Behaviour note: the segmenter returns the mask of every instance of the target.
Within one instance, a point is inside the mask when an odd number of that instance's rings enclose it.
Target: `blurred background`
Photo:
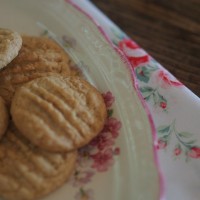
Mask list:
[[[152,56],[174,75],[184,84],[193,91],[196,95],[200,96],[200,0],[90,0],[99,8],[126,33]]]

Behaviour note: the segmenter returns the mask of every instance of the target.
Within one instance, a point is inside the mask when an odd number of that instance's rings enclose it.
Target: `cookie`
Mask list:
[[[5,103],[3,99],[2,98],[1,96],[0,99],[0,140],[1,138],[5,132],[7,128],[9,119],[9,116],[7,108]]]
[[[71,175],[74,169],[76,161],[77,153],[76,151],[68,153],[52,153],[44,151],[32,145],[24,138],[20,134],[15,127],[11,125],[0,143],[0,198],[7,200],[35,200],[44,196],[47,195],[63,185]]]
[[[16,32],[6,29],[4,29],[0,28],[0,69],[4,68],[8,63],[9,63],[17,56],[20,49],[22,45],[22,39],[20,35]]]
[[[49,76],[49,77],[38,78],[24,85],[17,90],[13,98],[11,109],[11,113],[15,124],[25,137],[26,137],[34,144],[46,150],[55,152],[70,151],[79,148],[86,144],[98,134],[103,128],[106,118],[106,109],[104,101],[101,94],[97,91],[98,90],[81,78],[75,77],[62,78],[62,77]]]
[[[0,73],[0,94],[6,101],[9,105],[16,88],[33,79],[49,75],[56,73],[67,77],[70,73],[70,69],[69,64],[70,60],[68,55],[65,52],[59,45],[49,38],[41,37],[22,36],[23,44],[18,56],[3,70]]]

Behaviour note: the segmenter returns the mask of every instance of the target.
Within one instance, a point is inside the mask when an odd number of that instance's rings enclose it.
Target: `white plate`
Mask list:
[[[77,171],[80,172],[72,176],[71,180],[61,188],[44,199],[49,200],[62,200],[66,199],[71,200],[77,199],[84,200],[153,200],[159,199],[159,179],[153,151],[152,128],[145,110],[140,100],[134,87],[131,72],[125,60],[114,49],[108,42],[95,24],[83,13],[68,2],[61,0],[0,0],[0,27],[10,28],[19,32],[32,35],[40,35],[44,33],[52,37],[64,47],[83,71],[89,81],[93,84],[103,93],[110,91],[115,98],[115,102],[109,108],[110,114],[114,111],[109,120],[107,128],[112,132],[106,134],[110,136],[103,142],[91,145],[92,149],[85,149],[88,156],[82,156],[77,165]],[[108,103],[112,101],[112,96],[107,93]]]

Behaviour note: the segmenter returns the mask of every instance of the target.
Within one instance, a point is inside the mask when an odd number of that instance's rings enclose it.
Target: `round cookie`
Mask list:
[[[14,126],[10,126],[5,136],[0,143],[0,197],[6,200],[35,200],[49,194],[55,190],[59,187],[63,185],[72,173],[74,169],[76,161],[77,155],[76,151],[68,153],[52,153],[44,151],[32,145],[18,132]]]
[[[1,96],[0,98],[0,139],[1,139],[5,132],[7,128],[9,120],[9,116],[7,108],[5,103],[3,99],[2,98]]]
[[[22,39],[20,35],[16,32],[6,29],[4,29],[0,28],[0,69],[1,69],[7,65],[9,63],[17,56],[20,49],[22,45]]]
[[[69,57],[66,53],[57,43],[52,40],[48,38],[42,37],[22,36],[23,44],[18,56],[4,69],[0,73],[0,94],[6,101],[9,106],[13,95],[17,87],[33,79],[49,75],[56,73],[67,77],[70,73],[70,66],[69,68],[70,61]]]
[[[26,137],[34,144],[49,151],[57,152],[70,151],[83,146],[95,137],[103,128],[107,115],[106,107],[101,94],[94,87],[84,80],[77,77],[70,77],[66,78],[60,77],[50,76],[48,77],[38,78],[18,88],[13,98],[11,109],[11,113],[15,124],[25,137]]]

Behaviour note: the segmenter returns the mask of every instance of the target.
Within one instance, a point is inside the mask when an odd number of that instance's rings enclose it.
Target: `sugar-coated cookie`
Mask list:
[[[0,69],[4,68],[8,64],[17,56],[20,49],[21,49],[22,43],[22,39],[20,35],[16,32],[11,30],[0,28]]]

